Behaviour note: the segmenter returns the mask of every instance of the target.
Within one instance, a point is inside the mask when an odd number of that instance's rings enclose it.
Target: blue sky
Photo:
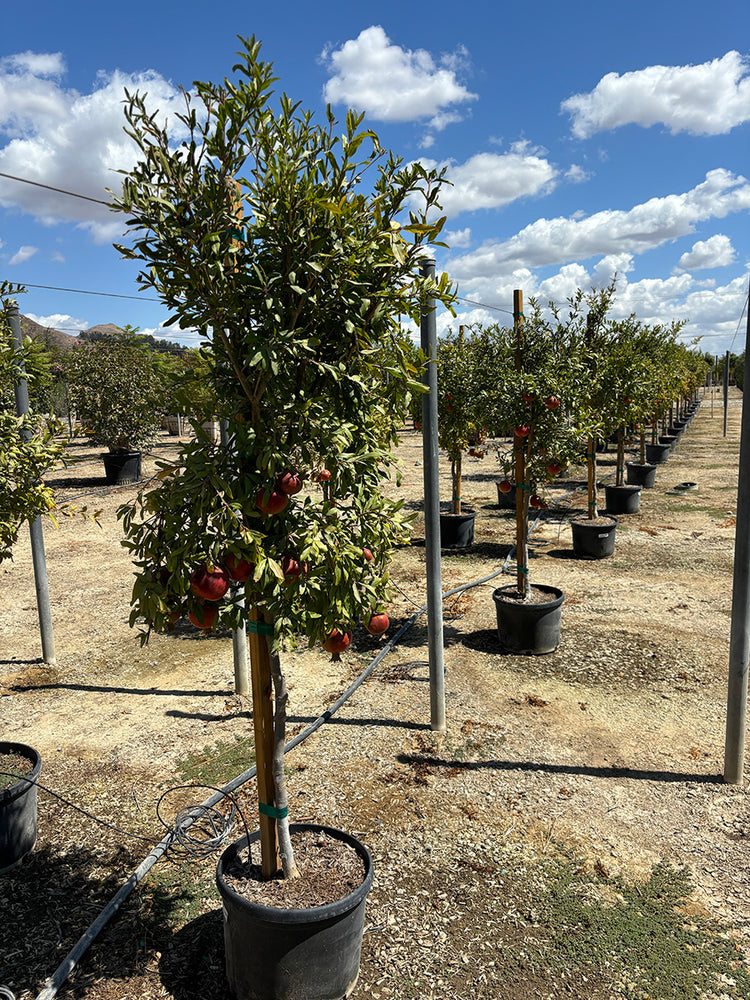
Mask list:
[[[652,323],[685,319],[684,341],[702,335],[701,347],[713,353],[744,350],[750,243],[750,118],[750,4],[742,0],[640,2],[625,5],[547,0],[525,5],[495,3],[410,5],[383,0],[373,7],[338,3],[154,3],[147,8],[43,0],[5,10],[0,56],[0,171],[100,199],[117,183],[116,169],[132,166],[134,150],[122,133],[122,88],[148,90],[153,106],[168,113],[195,79],[218,80],[231,73],[239,35],[255,34],[263,43],[263,56],[274,63],[279,89],[319,112],[329,100],[341,117],[350,105],[364,112],[383,143],[404,157],[444,165],[454,185],[444,196],[449,247],[436,261],[459,285],[458,318],[441,313],[438,329],[464,322],[509,322],[513,289],[561,304],[578,288],[601,287],[618,273],[617,311]],[[122,222],[101,206],[0,177],[0,279],[135,297],[117,298],[31,288],[19,303],[22,313],[69,332],[107,321],[192,342],[162,327],[167,311],[136,288],[135,265],[122,261],[112,246]]]

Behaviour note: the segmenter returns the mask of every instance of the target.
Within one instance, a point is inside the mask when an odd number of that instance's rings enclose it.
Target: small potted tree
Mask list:
[[[64,365],[72,402],[79,419],[93,443],[109,449],[102,455],[107,483],[117,484],[138,481],[141,477],[142,450],[158,440],[164,404],[166,381],[158,356],[140,343],[132,335],[126,334],[120,339],[80,343],[65,356]]]
[[[612,381],[618,365],[613,359],[614,329],[607,317],[615,296],[614,280],[608,287],[585,295],[580,290],[569,300],[570,312],[568,325],[571,335],[570,348],[582,367],[582,376],[576,386],[573,420],[581,445],[585,448],[587,471],[587,509],[584,515],[572,518],[571,527],[574,554],[580,558],[600,559],[609,556],[614,552],[617,518],[599,511],[599,485],[597,479],[597,446],[616,429],[620,413],[617,400],[612,398]]]
[[[559,322],[552,328],[543,318],[540,308],[532,301],[529,317],[524,317],[522,292],[516,291],[514,295],[515,326],[512,330],[493,328],[493,353],[487,364],[487,373],[492,372],[488,395],[491,411],[486,415],[489,425],[508,424],[514,428],[510,452],[501,450],[498,456],[505,472],[505,482],[516,490],[516,583],[493,591],[500,644],[508,652],[539,655],[554,651],[559,644],[563,593],[557,587],[530,583],[528,549],[531,513],[539,515],[548,505],[543,486],[561,473],[576,452],[577,442],[569,424],[567,402],[578,373],[576,359],[569,354],[566,327]]]
[[[646,426],[655,410],[659,399],[664,392],[663,380],[669,369],[668,353],[670,343],[684,324],[676,322],[667,327],[660,325],[647,326],[639,325],[635,338],[632,366],[630,419],[637,430],[638,442],[638,460],[626,464],[627,484],[649,488],[654,486],[658,462],[649,460],[647,453]]]
[[[472,544],[474,536],[475,512],[462,503],[462,474],[463,454],[468,451],[474,457],[484,458],[483,446],[486,432],[481,423],[481,395],[484,382],[481,363],[481,340],[477,337],[465,338],[462,326],[457,335],[449,334],[438,343],[438,434],[439,446],[446,451],[451,464],[451,498],[449,510],[440,514],[441,545],[445,548],[465,548]]]
[[[391,449],[406,415],[415,372],[401,338],[399,318],[417,320],[427,295],[450,301],[449,282],[418,277],[422,247],[437,239],[443,220],[434,218],[441,175],[383,152],[374,133],[361,129],[361,116],[350,111],[340,129],[330,110],[321,124],[285,96],[271,104],[272,67],[259,59],[260,43],[245,40],[233,80],[195,85],[200,114],[189,103],[180,120],[188,136],[178,149],[150,116],[141,95],[130,95],[126,108],[128,127],[142,153],[115,203],[128,214],[134,242],[118,248],[125,257],[142,262],[141,285],[156,290],[181,326],[206,329],[215,360],[213,382],[220,417],[227,420],[231,449],[211,449],[189,441],[176,468],[120,512],[137,569],[131,621],[166,629],[183,613],[202,630],[245,622],[250,633],[255,748],[258,771],[258,831],[230,847],[219,863],[217,882],[225,910],[225,944],[229,985],[239,1000],[307,999],[348,995],[356,981],[367,891],[373,877],[370,857],[363,843],[321,824],[289,824],[283,758],[288,693],[282,666],[283,651],[302,638],[337,657],[348,648],[358,620],[377,633],[387,624],[388,553],[410,533],[401,505],[386,498],[379,485],[395,464]],[[313,872],[321,843],[352,867],[343,899],[326,892],[314,906],[298,903],[299,888]],[[230,581],[244,582],[244,604],[230,598]]]

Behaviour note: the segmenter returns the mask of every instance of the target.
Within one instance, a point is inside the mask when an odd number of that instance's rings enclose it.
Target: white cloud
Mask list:
[[[665,278],[646,278],[631,283],[621,271],[618,275],[616,297],[612,312],[613,318],[624,318],[633,314],[643,323],[668,325],[677,320],[687,321],[679,336],[686,343],[698,337],[705,337],[699,348],[715,352],[727,351],[734,338],[733,350],[738,352],[743,347],[734,339],[747,294],[747,275],[743,274],[724,285],[707,284],[686,273]],[[565,264],[557,273],[541,281],[531,272],[518,271],[511,276],[462,284],[455,319],[445,310],[438,315],[438,331],[470,323],[512,325],[513,289],[522,288],[526,302],[534,296],[543,307],[552,300],[565,312],[566,300],[580,290],[605,287],[609,280],[577,263]],[[505,311],[501,313],[475,305],[477,301]]]
[[[379,121],[400,122],[427,120],[433,129],[439,130],[461,117],[454,107],[478,99],[457,79],[457,72],[464,67],[467,57],[466,50],[462,47],[436,61],[426,50],[408,50],[392,43],[381,26],[374,25],[365,29],[354,39],[347,40],[339,49],[326,48],[321,57],[332,75],[324,87],[324,99],[331,104],[346,104]]]
[[[679,259],[679,268],[690,271],[718,267],[727,266],[734,263],[736,255],[730,239],[725,234],[715,234],[705,241],[697,241],[689,252],[684,253]]]
[[[438,164],[434,161],[422,160],[426,167],[446,167],[446,179],[452,183],[441,190],[440,201],[446,215],[453,217],[464,211],[499,208],[523,197],[545,194],[554,187],[559,172],[547,159],[534,152],[525,152],[525,145],[521,144],[505,154],[480,153],[461,164],[451,162]]]
[[[34,76],[42,77],[49,76],[61,76],[65,70],[65,63],[61,52],[53,53],[38,53],[27,51],[23,53],[17,53],[0,59],[0,70],[8,69],[22,73],[27,72]]]
[[[125,124],[123,110],[124,90],[148,92],[148,107],[172,118],[175,111],[185,109],[177,89],[155,72],[99,74],[95,88],[87,95],[63,88],[57,81],[46,78],[64,71],[60,55],[25,54],[0,60],[0,133],[9,139],[0,149],[0,171],[29,180],[107,201],[106,187],[117,191],[121,182],[116,170],[129,170],[137,160],[136,144],[122,131]],[[0,177],[0,205],[28,212],[44,224],[51,225],[63,220],[77,222],[80,227],[89,230],[97,243],[109,242],[123,233],[124,220],[104,206]]]
[[[592,257],[613,254],[639,254],[693,232],[696,223],[750,208],[750,182],[723,169],[709,171],[704,182],[684,193],[651,199],[628,210],[607,210],[581,218],[539,219],[506,241],[486,244],[473,253],[454,259],[450,265],[451,274],[459,279],[503,274],[520,266],[531,268],[563,264]]]
[[[445,231],[441,233],[441,240],[446,243],[452,248],[461,248],[468,247],[471,242],[471,229],[467,227],[463,229],[452,231]]]
[[[35,255],[38,251],[38,247],[26,245],[28,246],[21,246],[17,252],[12,256],[8,262],[9,265],[17,265],[25,262]]]
[[[32,321],[37,323],[41,326],[74,334],[78,330],[88,329],[91,325],[90,321],[80,319],[73,317],[68,314],[51,314],[46,316],[42,316],[31,313],[25,313]]]
[[[591,177],[591,173],[580,166],[580,165],[572,164],[565,173],[565,178],[572,183],[581,183],[586,181]]]
[[[627,124],[636,124],[645,127],[660,123],[668,127],[672,133],[685,132],[700,135],[724,134],[750,119],[750,79],[747,60],[736,51],[731,51],[722,57],[699,65],[671,66],[656,65],[624,74],[610,73],[603,77],[591,92],[572,96],[562,103],[561,110],[571,115],[573,134],[579,138],[587,138],[599,131],[614,129]]]

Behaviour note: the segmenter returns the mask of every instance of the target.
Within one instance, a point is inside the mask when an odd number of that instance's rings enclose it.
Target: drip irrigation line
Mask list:
[[[26,775],[5,771],[0,771],[0,775],[4,775],[15,778],[19,782],[24,780],[28,784],[33,784],[46,793],[71,808],[106,828],[125,836],[151,844],[156,843],[155,839],[129,832],[111,824],[72,802],[35,779],[31,779]]]

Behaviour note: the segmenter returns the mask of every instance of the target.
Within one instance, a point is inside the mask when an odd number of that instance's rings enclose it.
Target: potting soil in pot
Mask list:
[[[292,832],[292,843],[295,861],[302,877],[294,879],[263,879],[260,865],[259,848],[255,844],[253,863],[236,862],[227,869],[224,876],[227,883],[235,892],[253,902],[264,906],[295,909],[303,909],[337,902],[356,890],[366,877],[363,859],[347,844],[316,831]]]
[[[15,784],[22,777],[30,773],[33,769],[33,762],[23,755],[15,753],[8,754],[0,754],[0,775],[0,791],[10,787]]]

